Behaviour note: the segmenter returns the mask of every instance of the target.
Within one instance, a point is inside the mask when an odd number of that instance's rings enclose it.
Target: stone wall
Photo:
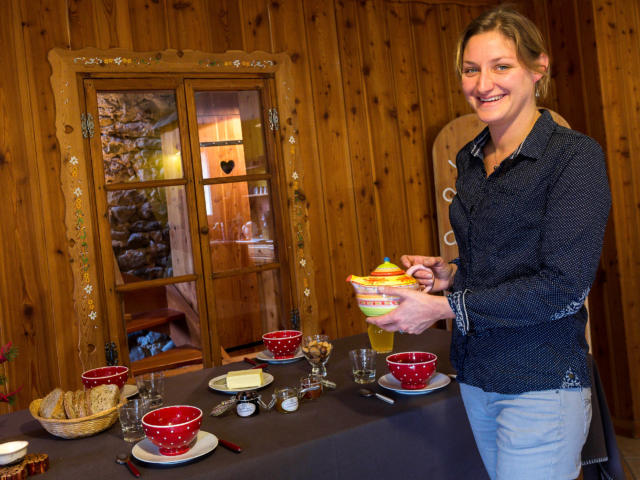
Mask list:
[[[177,128],[174,93],[102,92],[98,96],[98,105],[105,177],[105,184],[139,182],[165,178],[161,133]],[[121,272],[143,279],[163,278],[172,276],[172,268],[165,188],[134,189],[107,192],[113,251]]]

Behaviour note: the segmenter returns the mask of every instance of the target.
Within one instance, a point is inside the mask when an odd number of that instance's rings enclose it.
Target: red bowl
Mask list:
[[[428,380],[436,370],[437,362],[437,355],[427,352],[402,352],[387,356],[386,360],[389,370],[395,378],[401,382],[402,389],[411,390],[421,389],[425,387]]]
[[[265,347],[272,353],[275,359],[282,359],[293,358],[300,345],[302,337],[302,332],[297,330],[279,330],[264,334],[262,337]]]
[[[202,411],[197,407],[185,405],[163,407],[149,412],[143,416],[142,421],[143,427],[146,435],[159,449],[160,454],[170,456],[180,455],[186,452],[191,448],[191,444],[194,440],[199,432],[202,421]]]
[[[89,389],[104,384],[116,384],[121,390],[127,380],[129,371],[129,368],[125,366],[106,366],[89,370],[84,372],[81,377],[84,388]]]

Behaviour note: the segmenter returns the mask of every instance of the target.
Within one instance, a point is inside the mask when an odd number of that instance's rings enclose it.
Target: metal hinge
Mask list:
[[[279,128],[279,117],[278,112],[276,108],[271,108],[268,110],[268,114],[269,126],[272,131],[278,130]]]
[[[291,324],[291,328],[295,330],[299,330],[300,328],[300,318],[299,309],[295,308],[291,310],[290,314]]]
[[[108,366],[113,366],[118,365],[118,350],[115,342],[106,342],[105,345],[105,352],[106,362]]]
[[[92,138],[94,135],[94,121],[92,115],[89,113],[81,113],[81,126],[82,134],[84,138]]]

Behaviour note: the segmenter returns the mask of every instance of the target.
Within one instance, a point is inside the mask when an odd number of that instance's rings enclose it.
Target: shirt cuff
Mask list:
[[[451,308],[455,315],[455,319],[456,325],[461,334],[464,336],[468,334],[470,329],[468,316],[465,303],[465,296],[470,290],[466,289],[463,291],[456,291],[446,295],[446,297]]]

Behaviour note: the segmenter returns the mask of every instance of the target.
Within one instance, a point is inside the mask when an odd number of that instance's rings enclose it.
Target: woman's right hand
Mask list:
[[[439,292],[447,289],[451,287],[457,268],[455,264],[449,264],[441,257],[433,257],[414,255],[403,255],[400,260],[407,269],[407,273],[415,278],[424,287],[424,291],[429,292]]]

